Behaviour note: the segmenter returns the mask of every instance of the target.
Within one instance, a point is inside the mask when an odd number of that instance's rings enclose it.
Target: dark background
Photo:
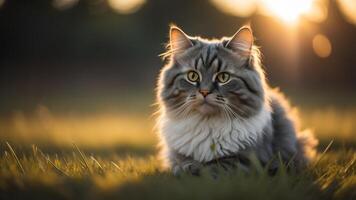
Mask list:
[[[317,95],[317,104],[355,105],[353,100],[356,81],[356,26],[345,21],[335,2],[330,0],[328,18],[320,24],[301,19],[301,23],[294,31],[294,46],[289,44],[288,27],[276,19],[255,14],[247,19],[224,14],[208,1],[204,0],[185,1],[181,0],[149,0],[134,14],[120,14],[112,10],[105,1],[81,0],[74,7],[64,10],[58,10],[52,6],[51,1],[35,0],[6,0],[0,9],[0,113],[5,115],[16,110],[31,110],[39,104],[48,106],[50,110],[62,111],[75,110],[80,112],[117,109],[126,103],[140,102],[144,99],[149,99],[141,104],[147,106],[153,102],[156,76],[164,62],[157,56],[163,52],[168,33],[170,23],[175,23],[190,35],[199,35],[206,38],[230,36],[242,25],[250,23],[264,55],[263,60],[269,81],[274,86],[278,86],[300,102]],[[326,58],[320,58],[312,50],[312,38],[319,33],[326,35],[332,44],[332,54]]]

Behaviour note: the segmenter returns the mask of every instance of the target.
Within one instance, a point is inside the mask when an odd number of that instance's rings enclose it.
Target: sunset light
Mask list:
[[[257,0],[252,0],[248,1],[244,0],[211,0],[211,3],[214,5],[220,10],[231,15],[243,17],[247,17],[251,15],[256,11],[257,7]]]
[[[337,2],[339,7],[343,14],[346,20],[347,21],[352,24],[356,25],[356,11],[355,13],[356,5],[356,1],[354,0],[338,0]]]
[[[262,0],[263,9],[266,9],[263,11],[266,11],[268,15],[272,15],[277,17],[287,23],[295,22],[304,14],[305,14],[311,10],[313,1],[309,0],[293,0],[289,1],[281,0]]]
[[[154,200],[161,199],[184,200],[245,199],[252,200],[321,200],[356,200],[356,0],[202,0],[198,1],[166,0],[0,0],[0,200]]]
[[[237,0],[211,0],[211,3],[218,9],[225,13],[239,17],[248,17],[256,13],[260,15],[273,17],[277,19],[286,24],[291,25],[296,24],[302,16],[311,21],[319,23],[325,20],[327,16],[327,12],[328,2],[323,0],[292,0],[288,1],[282,0],[253,0],[249,1]]]

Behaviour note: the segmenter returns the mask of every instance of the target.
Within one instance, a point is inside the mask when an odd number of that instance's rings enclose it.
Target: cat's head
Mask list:
[[[249,27],[243,27],[230,38],[223,38],[219,40],[208,40],[197,37],[190,37],[177,27],[173,26],[170,29],[170,39],[167,52],[163,55],[169,58],[169,63],[165,66],[161,72],[158,84],[158,99],[163,105],[165,112],[174,117],[186,117],[192,114],[196,114],[209,117],[214,116],[219,116],[231,118],[245,118],[257,114],[262,108],[265,103],[265,97],[264,93],[265,83],[264,75],[260,65],[260,54],[258,50],[254,45],[254,39],[252,31]]]

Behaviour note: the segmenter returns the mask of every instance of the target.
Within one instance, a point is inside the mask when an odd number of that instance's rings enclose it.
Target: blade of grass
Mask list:
[[[112,165],[116,168],[122,173],[123,173],[123,172],[122,168],[115,163],[116,162],[111,161]]]
[[[2,157],[6,160],[5,161],[4,163],[8,166],[6,167],[11,168],[9,167],[13,161],[10,157],[12,157],[8,152],[6,149],[4,152],[4,156]],[[4,167],[3,165],[2,167]]]
[[[104,172],[104,170],[100,163],[92,156],[90,158],[95,162],[93,163],[97,163],[96,164],[99,168],[101,173],[103,174]]]
[[[289,160],[286,165],[286,167],[288,170],[291,164],[294,160],[296,157],[297,153],[294,153],[293,155]]]
[[[92,171],[90,167],[87,162],[86,156],[85,155],[74,142],[73,145],[76,149],[80,155],[89,173],[92,174]]]
[[[24,174],[25,174],[25,171],[23,167],[20,162],[20,161],[17,156],[14,150],[11,145],[7,142],[6,141],[7,146],[9,149],[13,157],[16,161],[18,168],[19,168],[21,173]]]
[[[331,140],[330,142],[324,150],[320,155],[319,157],[315,162],[312,167],[312,168],[316,167],[319,162],[324,156],[328,150],[329,150],[332,145],[334,141],[335,140]]]
[[[344,173],[348,173],[346,172],[355,164],[356,158],[356,154],[354,154],[352,160],[351,158],[350,163],[349,161],[344,170]]]
[[[282,177],[285,177],[287,174],[287,169],[285,163],[283,159],[280,151],[279,150],[277,154],[278,162],[278,169],[277,173]]]
[[[38,150],[37,146],[33,144],[32,147],[33,154],[34,158],[34,160],[36,160],[41,171],[44,172],[46,171],[42,164],[41,160],[38,155]]]
[[[72,153],[73,159],[74,160],[78,161],[83,168],[86,168],[85,162],[84,164],[82,160],[77,158],[77,156],[76,152],[73,151]]]
[[[250,160],[253,167],[256,171],[258,175],[263,175],[265,174],[264,171],[265,173],[264,169],[261,164],[255,153],[252,153],[248,155],[249,159]]]
[[[56,171],[58,173],[65,176],[69,177],[69,175],[67,174],[59,168],[50,160],[48,156],[46,156],[40,149],[36,149],[38,150],[38,153],[39,151],[41,155],[49,164],[50,162],[50,164]]]

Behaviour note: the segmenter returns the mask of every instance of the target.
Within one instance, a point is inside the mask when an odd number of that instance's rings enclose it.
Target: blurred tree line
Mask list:
[[[208,38],[215,37],[230,36],[242,25],[250,22],[257,38],[257,42],[262,48],[264,61],[270,82],[283,88],[302,90],[308,89],[322,91],[333,89],[347,91],[353,91],[356,81],[356,28],[342,19],[333,2],[330,2],[328,19],[320,24],[306,23],[296,29],[297,47],[295,58],[291,59],[290,54],[296,52],[288,50],[285,26],[273,19],[256,15],[249,18],[239,18],[222,13],[206,0],[189,1],[185,0],[147,0],[137,12],[130,14],[120,14],[112,10],[104,0],[79,0],[77,4],[71,8],[63,10],[56,9],[50,1],[36,0],[6,0],[0,8],[0,111],[5,112],[40,103],[47,104],[54,99],[69,99],[67,103],[91,101],[102,98],[109,98],[116,95],[118,100],[124,95],[143,92],[152,95],[157,73],[163,64],[158,55],[163,52],[168,33],[168,25],[173,22],[182,27],[190,35],[200,35]],[[320,32],[327,34],[333,46],[331,57],[321,59],[315,55],[311,47],[311,37]]]

